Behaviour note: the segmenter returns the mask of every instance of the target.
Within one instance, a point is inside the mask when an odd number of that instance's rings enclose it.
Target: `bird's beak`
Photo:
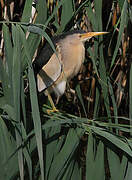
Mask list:
[[[104,35],[102,34],[107,34],[109,32],[90,32],[82,34],[81,33],[80,37],[82,41],[84,41],[88,40],[93,37],[95,36]]]

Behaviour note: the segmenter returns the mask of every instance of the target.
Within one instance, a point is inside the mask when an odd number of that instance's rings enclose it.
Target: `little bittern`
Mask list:
[[[33,63],[34,70],[37,75],[37,81],[38,91],[40,92],[47,89],[49,93],[54,92],[57,97],[57,98],[63,95],[65,91],[66,87],[66,83],[78,73],[83,62],[85,57],[85,50],[84,43],[91,38],[95,36],[101,35],[107,33],[105,32],[86,32],[78,30],[74,30],[74,31],[69,32],[53,38],[53,43],[56,48],[57,54],[51,49],[50,45],[46,45],[40,52]],[[50,101],[52,105],[51,99],[50,97]],[[56,110],[54,106],[53,108],[55,110]]]

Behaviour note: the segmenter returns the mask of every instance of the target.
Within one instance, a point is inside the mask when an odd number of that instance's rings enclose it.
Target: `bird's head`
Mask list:
[[[78,30],[76,31],[77,30],[73,31],[68,34],[65,35],[67,36],[61,36],[64,38],[62,39],[59,40],[61,41],[62,40],[63,44],[66,42],[67,44],[67,42],[78,43],[84,43],[89,40],[93,37],[105,34],[109,33],[107,32],[87,32]]]

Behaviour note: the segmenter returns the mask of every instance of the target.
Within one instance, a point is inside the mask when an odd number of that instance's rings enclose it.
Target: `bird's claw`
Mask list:
[[[49,114],[50,116],[50,114],[55,112],[59,112],[59,110],[55,108],[51,109],[47,109],[47,114]]]

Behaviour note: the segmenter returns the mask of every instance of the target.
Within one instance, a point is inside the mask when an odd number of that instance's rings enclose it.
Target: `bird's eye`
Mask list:
[[[78,38],[79,36],[79,39],[82,39],[82,34],[79,34]]]

